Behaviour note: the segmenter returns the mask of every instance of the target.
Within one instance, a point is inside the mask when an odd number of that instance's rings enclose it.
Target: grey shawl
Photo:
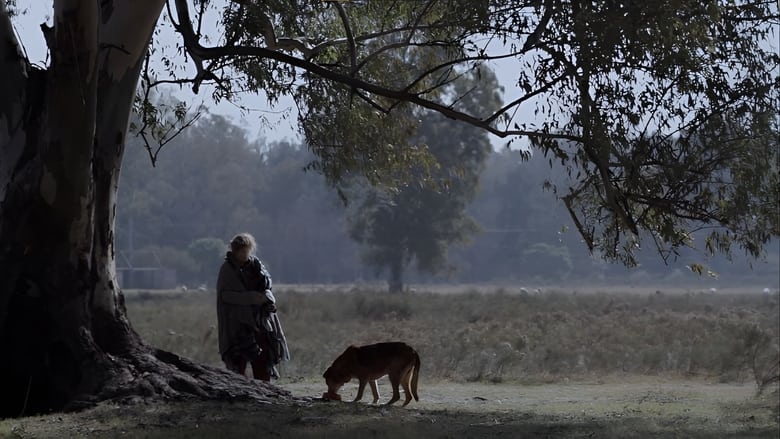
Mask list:
[[[261,307],[256,314],[256,319],[257,325],[264,338],[264,343],[261,343],[261,348],[268,351],[268,364],[266,365],[274,378],[278,378],[279,374],[276,366],[282,361],[289,361],[290,355],[287,343],[278,314],[275,312],[271,312],[269,307]]]

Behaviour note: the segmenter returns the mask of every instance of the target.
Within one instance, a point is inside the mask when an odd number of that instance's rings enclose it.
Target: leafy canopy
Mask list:
[[[570,181],[555,184],[588,248],[606,257],[633,266],[636,252],[645,242],[653,243],[664,258],[673,257],[681,247],[692,246],[730,254],[733,244],[758,257],[771,236],[780,236],[778,213],[778,109],[780,105],[780,57],[775,46],[779,25],[777,2],[748,0],[591,1],[541,0],[456,0],[335,2],[318,0],[217,2],[176,0],[167,17],[182,37],[180,52],[186,52],[197,68],[194,77],[181,78],[177,62],[163,62],[176,82],[213,85],[215,99],[234,99],[240,92],[265,92],[272,101],[285,93],[294,96],[299,107],[301,128],[318,159],[314,166],[335,183],[357,172],[376,182],[390,181],[397,172],[429,157],[415,145],[399,146],[415,130],[416,118],[407,103],[431,110],[511,139],[525,137],[554,164],[568,169]],[[451,105],[459,99],[441,91],[456,78],[498,58],[515,63],[520,94],[495,111],[475,113]],[[693,243],[691,235],[697,229],[711,230],[707,243]],[[520,108],[533,108],[533,118],[517,117]],[[215,17],[219,24],[213,33],[205,30]]]

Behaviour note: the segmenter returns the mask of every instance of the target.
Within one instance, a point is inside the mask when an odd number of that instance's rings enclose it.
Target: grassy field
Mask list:
[[[292,361],[283,365],[284,382],[319,378],[331,361],[349,345],[391,340],[404,340],[420,352],[426,379],[453,381],[532,384],[588,380],[627,375],[697,378],[718,382],[750,382],[769,374],[778,361],[779,306],[777,295],[734,291],[717,293],[645,291],[632,294],[554,290],[535,294],[502,290],[492,292],[464,291],[459,294],[420,293],[397,295],[362,290],[306,291],[279,286],[276,293],[281,317],[292,352]],[[209,364],[220,365],[216,343],[215,299],[211,292],[160,295],[140,293],[128,299],[128,314],[136,329],[153,344]]]
[[[779,296],[737,290],[716,292],[638,290],[550,290],[539,292],[504,289],[453,288],[393,296],[360,288],[334,288],[279,285],[275,290],[292,354],[277,384],[290,391],[294,398],[269,405],[243,402],[147,401],[129,405],[103,404],[88,411],[0,421],[0,437],[117,437],[150,438],[231,437],[372,438],[615,437],[759,437],[776,438],[780,432],[780,411],[776,384],[767,385],[757,397],[758,382],[778,373]],[[404,340],[416,348],[422,357],[420,400],[405,408],[318,401],[325,388],[321,373],[346,346],[386,340]],[[221,365],[216,346],[215,296],[208,292],[127,292],[127,310],[134,327],[151,343],[206,363]],[[380,403],[389,397],[389,383],[380,380]],[[344,387],[345,401],[355,396],[355,382]]]

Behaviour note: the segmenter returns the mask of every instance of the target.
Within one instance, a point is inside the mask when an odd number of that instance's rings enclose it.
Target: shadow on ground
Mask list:
[[[684,412],[662,416],[648,416],[640,411],[605,413],[596,416],[580,413],[543,414],[513,410],[503,411],[469,411],[461,409],[424,409],[378,406],[299,399],[293,402],[266,404],[248,402],[188,401],[137,401],[127,404],[105,404],[80,413],[58,414],[0,421],[0,437],[39,438],[70,438],[83,437],[106,438],[184,438],[203,437],[212,438],[253,437],[349,439],[358,438],[475,438],[557,437],[576,438],[686,437],[693,438],[777,438],[778,424],[766,421],[774,409],[759,402],[745,406],[725,408],[719,423]]]

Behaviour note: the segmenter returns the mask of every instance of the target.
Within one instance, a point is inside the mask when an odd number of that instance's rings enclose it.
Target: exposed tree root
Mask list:
[[[140,399],[156,399],[177,400],[192,399],[238,401],[253,401],[263,403],[275,403],[292,400],[290,393],[269,383],[248,379],[226,370],[199,364],[173,353],[142,345],[131,353],[117,357],[109,355],[110,367],[107,372],[108,378],[98,393],[80,395],[72,399],[62,410],[67,411],[79,410],[91,407],[100,402],[109,401],[136,401]]]

